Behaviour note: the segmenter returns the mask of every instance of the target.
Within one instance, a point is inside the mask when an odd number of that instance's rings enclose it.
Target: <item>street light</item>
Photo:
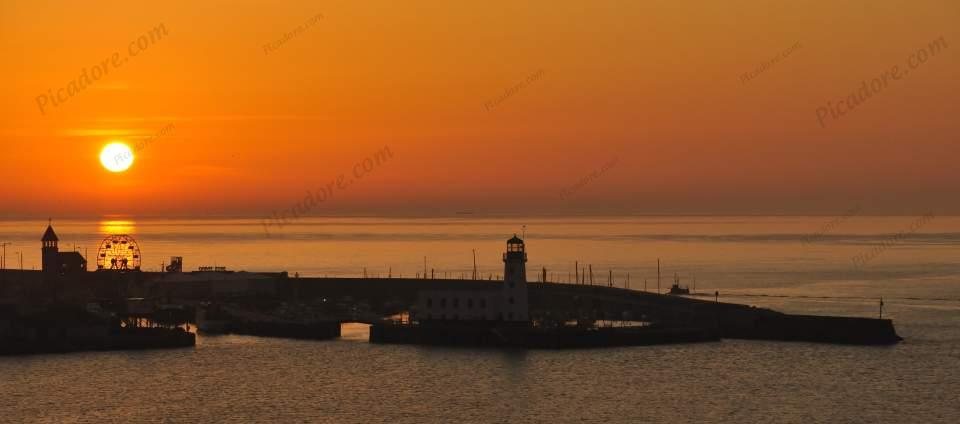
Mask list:
[[[0,246],[2,246],[3,253],[2,254],[2,259],[0,259],[0,270],[5,270],[5,268],[6,246],[11,245],[12,245],[12,243],[6,242],[4,243],[0,243]]]

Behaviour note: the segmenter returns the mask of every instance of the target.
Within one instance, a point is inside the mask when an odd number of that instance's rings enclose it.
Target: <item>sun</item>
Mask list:
[[[117,142],[113,142],[106,145],[102,150],[100,154],[100,161],[104,168],[112,172],[117,173],[125,171],[134,163],[134,155],[130,147],[123,143]]]

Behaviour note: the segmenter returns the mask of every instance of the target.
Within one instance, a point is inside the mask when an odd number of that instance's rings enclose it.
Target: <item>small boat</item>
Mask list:
[[[673,295],[689,295],[690,291],[689,287],[681,287],[679,282],[679,278],[675,276],[675,280],[668,293],[668,294]]]

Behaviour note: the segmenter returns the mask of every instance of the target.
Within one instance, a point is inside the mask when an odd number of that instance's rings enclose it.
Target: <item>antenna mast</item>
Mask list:
[[[660,284],[661,279],[660,274],[661,276],[660,265],[660,260],[658,257],[657,262],[657,294],[660,294],[661,288],[661,282]]]
[[[476,253],[476,249],[473,249],[473,277],[472,275],[473,280],[477,280],[477,270]]]

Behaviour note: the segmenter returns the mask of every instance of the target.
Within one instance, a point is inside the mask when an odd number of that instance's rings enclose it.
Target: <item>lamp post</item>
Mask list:
[[[2,259],[0,259],[0,270],[5,270],[6,246],[11,245],[13,244],[5,241],[4,243],[0,243],[0,246],[2,246]]]

